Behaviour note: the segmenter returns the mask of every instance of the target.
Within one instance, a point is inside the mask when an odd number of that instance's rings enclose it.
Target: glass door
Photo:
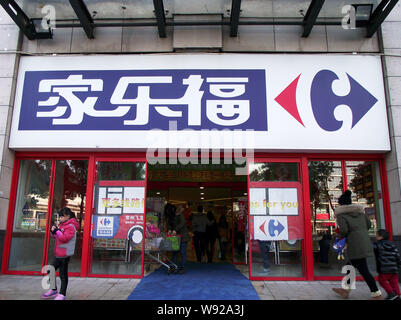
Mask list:
[[[267,162],[256,162],[249,165],[249,242],[250,278],[256,280],[270,278],[291,279],[304,277],[304,215],[300,174],[300,163],[296,159],[291,162],[279,162],[274,160]]]
[[[146,162],[136,159],[127,160],[111,159],[97,159],[96,166],[90,244],[89,273],[99,275],[105,275],[141,277],[143,273],[143,233],[145,221],[146,175]]]
[[[11,242],[8,260],[8,271],[29,274],[38,274],[45,265],[52,263],[54,256],[54,241],[49,234],[50,226],[59,224],[58,213],[62,207],[69,207],[75,215],[79,225],[75,251],[70,263],[69,272],[79,274],[81,267],[83,230],[84,223],[88,160],[82,159],[67,160],[47,159],[19,159],[18,181],[15,199],[15,205],[11,238]]]
[[[8,264],[8,271],[36,272],[40,272],[44,261],[44,250],[45,240],[47,236],[47,216],[50,204],[49,201],[49,195],[51,188],[52,160],[37,160],[25,159],[19,161],[19,173],[17,194],[16,194],[14,215]]]

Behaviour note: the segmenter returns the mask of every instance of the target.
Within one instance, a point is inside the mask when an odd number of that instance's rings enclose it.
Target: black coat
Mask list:
[[[400,256],[397,248],[394,243],[388,240],[380,240],[374,243],[374,249],[376,260],[377,272],[380,274],[398,274],[399,270],[400,270],[401,266]]]

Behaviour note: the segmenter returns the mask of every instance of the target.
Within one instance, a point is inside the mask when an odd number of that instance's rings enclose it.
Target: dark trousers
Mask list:
[[[265,269],[269,269],[270,267],[270,257],[269,255],[271,243],[270,241],[264,241],[258,240],[260,250],[263,261],[263,265]]]
[[[216,237],[208,237],[206,240],[206,251],[208,259],[208,262],[211,263],[213,259],[214,253],[215,244],[217,239]]]
[[[197,260],[199,262],[201,262],[203,257],[205,253],[206,241],[206,233],[204,232],[194,232],[194,244]]]
[[[220,238],[219,237],[219,241],[221,256],[220,260],[225,260],[226,258],[226,254],[228,243],[225,239],[224,241]]]
[[[352,265],[357,269],[364,279],[369,288],[371,292],[377,292],[378,290],[375,279],[374,278],[370,272],[368,268],[366,257],[361,259],[352,259],[350,260]]]
[[[181,269],[185,268],[186,260],[187,242],[181,242],[180,245],[180,250],[178,251],[173,251],[173,254],[172,261]],[[179,252],[181,255],[181,262],[182,263],[178,264],[178,256]]]
[[[379,274],[378,280],[380,285],[383,287],[387,294],[394,293],[398,295],[401,295],[399,286],[398,281],[398,274]]]
[[[66,292],[68,284],[68,264],[70,260],[70,257],[63,258],[59,258],[55,257],[53,260],[52,264],[56,271],[59,269],[59,275],[61,282],[61,287],[59,293],[65,296],[66,296]],[[57,286],[56,288],[52,288],[53,290],[57,290]],[[56,283],[56,282],[57,281],[53,282]]]

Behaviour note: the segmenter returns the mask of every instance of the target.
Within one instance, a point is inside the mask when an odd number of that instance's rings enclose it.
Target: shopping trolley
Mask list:
[[[157,263],[158,263],[167,269],[167,274],[174,273],[177,271],[178,267],[175,263],[170,260],[167,255],[167,252],[179,251],[181,238],[180,236],[158,235],[158,236],[151,238],[146,239],[145,246],[145,255]]]

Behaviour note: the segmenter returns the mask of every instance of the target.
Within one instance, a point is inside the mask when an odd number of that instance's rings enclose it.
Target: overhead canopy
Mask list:
[[[30,40],[52,38],[52,26],[59,28],[67,28],[76,27],[83,28],[88,38],[94,38],[96,27],[114,27],[157,26],[160,38],[166,37],[166,27],[182,25],[225,25],[230,26],[230,37],[237,37],[239,25],[299,25],[303,27],[302,37],[308,37],[315,25],[337,25],[344,28],[344,33],[350,28],[366,28],[366,36],[371,38],[399,0],[353,0],[351,4],[347,1],[341,0],[187,0],[78,0],[0,0],[0,4]],[[176,15],[205,15],[205,20],[176,20],[172,19]],[[222,15],[221,21],[207,20],[207,15]]]

